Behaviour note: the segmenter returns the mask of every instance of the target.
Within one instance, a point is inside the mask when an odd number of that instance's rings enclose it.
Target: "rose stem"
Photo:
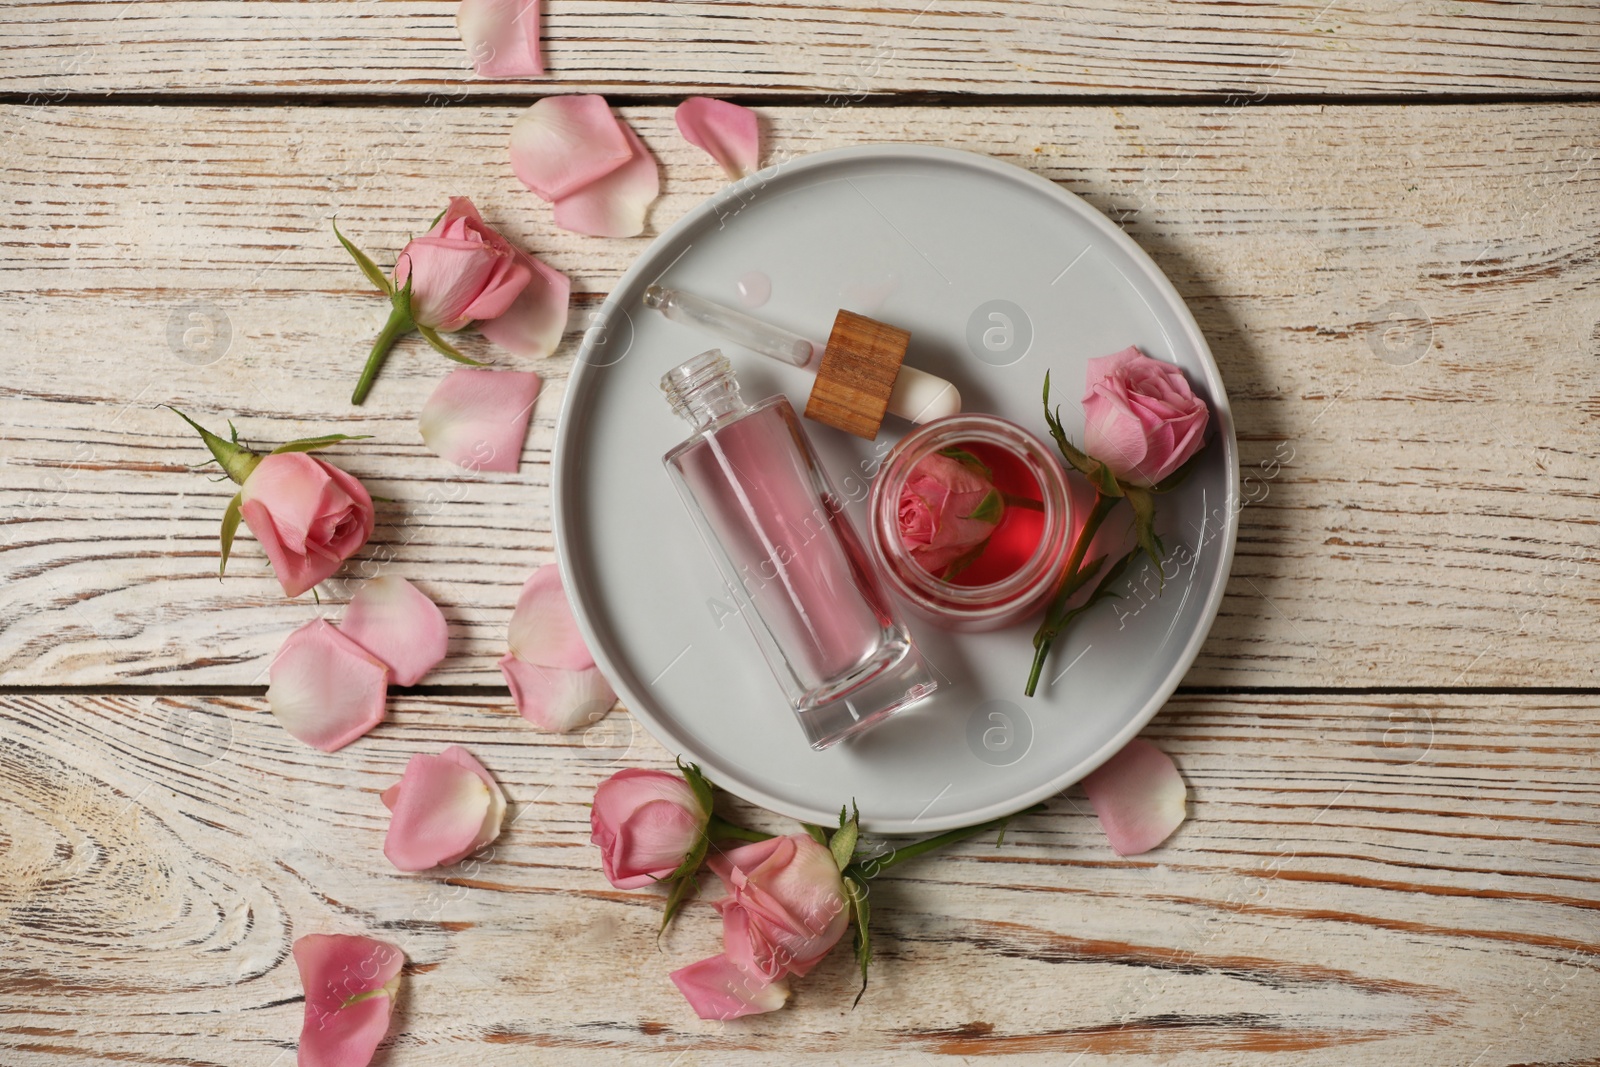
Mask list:
[[[1103,521],[1121,498],[1104,496],[1097,491],[1096,501],[1064,568],[1062,588],[1051,604],[1050,616],[1054,616],[1066,603],[1082,584],[1077,573],[1089,546]],[[1025,690],[1025,695],[1032,697],[1055,635],[1049,615],[1047,621],[1040,627],[1035,655]]]
[[[1015,814],[974,826],[955,829],[894,850],[880,859],[870,859],[866,861],[873,869],[869,878],[888,868],[934,850],[984,833],[990,830],[1003,828]],[[1044,808],[1041,803],[1016,814],[1027,814]]]
[[[403,334],[414,328],[412,317],[405,311],[396,305],[375,341],[351,398],[352,404],[359,405],[363,403],[391,348]]]
[[[772,839],[773,835],[749,829],[727,821],[713,813],[707,823],[706,832],[711,839],[724,838],[730,838],[747,841],[756,842]]]

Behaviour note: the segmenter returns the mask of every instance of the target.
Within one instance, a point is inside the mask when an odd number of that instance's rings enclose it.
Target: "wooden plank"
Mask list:
[[[1248,4],[1211,0],[1175,5],[1159,0],[896,0],[887,4],[682,2],[643,5],[604,0],[550,0],[542,6],[549,79],[525,83],[475,80],[455,28],[455,5],[441,2],[214,0],[120,4],[71,0],[24,0],[0,10],[6,47],[0,50],[0,90],[25,93],[200,92],[355,94],[434,93],[451,96],[522,89],[619,93],[831,94],[843,100],[890,92],[1128,95],[1338,93],[1590,93],[1600,82],[1600,10],[1582,0],[1543,0],[1512,5],[1489,0],[1441,0],[1393,6],[1354,0],[1285,0]]]
[[[241,539],[226,582],[216,582],[216,525],[229,491],[187,470],[204,457],[164,403],[216,420],[234,416],[248,437],[271,442],[331,428],[377,435],[334,454],[384,498],[378,532],[344,578],[390,569],[417,581],[443,604],[454,628],[450,658],[432,681],[493,686],[515,591],[532,566],[551,557],[547,462],[567,370],[588,310],[646,243],[565,235],[508,171],[504,145],[514,109],[192,109],[186,108],[11,108],[2,173],[15,205],[0,242],[0,311],[12,338],[0,387],[0,574],[0,684],[257,684],[283,635],[319,609],[282,599],[253,540]],[[1600,296],[1593,284],[1600,183],[1600,107],[1539,106],[994,109],[764,109],[772,159],[846,143],[904,139],[984,151],[1053,178],[1122,223],[1175,281],[1214,347],[1235,409],[1246,471],[1238,558],[1221,615],[1189,684],[1592,685],[1596,677],[1596,420],[1600,418]],[[385,260],[450,194],[470,194],[492,220],[573,277],[579,294],[570,339],[556,358],[531,364],[548,379],[518,476],[468,476],[427,453],[414,432],[416,411],[447,364],[414,342],[404,342],[366,408],[350,409],[348,390],[385,310],[332,239],[329,217]],[[676,135],[667,109],[626,113],[662,159],[665,194],[651,215],[656,233],[721,185],[720,173]],[[184,330],[228,327],[227,354],[183,343]],[[353,585],[330,582],[322,611],[334,613]]]
[[[36,696],[0,699],[0,1001],[3,1060],[18,1067],[86,1061],[250,1065],[289,1063],[303,1011],[289,944],[311,932],[367,933],[399,944],[410,961],[386,1064],[657,1062],[923,1064],[936,1057],[1008,1056],[1021,1065],[1083,1062],[1239,1064],[1269,1053],[1285,1063],[1577,1064],[1600,1058],[1600,708],[1591,697],[1175,698],[1147,734],[1177,759],[1191,787],[1191,819],[1161,850],[1125,860],[1111,852],[1081,796],[1070,792],[1014,823],[1002,848],[982,839],[900,868],[873,883],[875,962],[871,987],[852,1013],[856,976],[842,950],[801,981],[783,1013],[722,1025],[695,1020],[666,974],[721,947],[713,909],[695,902],[657,948],[660,893],[612,891],[589,844],[587,804],[595,784],[619,766],[670,767],[670,759],[619,712],[578,736],[537,735],[497,699],[395,699],[388,722],[344,751],[325,755],[288,739],[256,698]],[[413,753],[463,743],[495,773],[512,802],[509,826],[491,850],[452,869],[401,875],[380,854],[387,818],[378,797]]]

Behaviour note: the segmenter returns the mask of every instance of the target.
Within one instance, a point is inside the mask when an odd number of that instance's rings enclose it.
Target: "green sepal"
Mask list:
[[[236,432],[233,441],[226,440],[202,427],[182,412],[168,405],[171,410],[196,430],[219,465],[231,480],[242,485],[260,462],[263,456],[236,444]]]
[[[848,875],[843,880],[850,916],[854,923],[853,940],[853,949],[862,976],[862,984],[852,1004],[852,1010],[859,1002],[867,988],[871,953],[870,932],[870,911],[866,883]]]
[[[242,492],[235,494],[227,506],[221,525],[220,537],[221,547],[221,559],[219,567],[219,580],[225,573],[226,565],[234,538],[242,516]]]
[[[1005,505],[1003,498],[999,490],[991,488],[971,513],[965,517],[969,519],[994,525],[998,525],[1004,515]]]
[[[1153,494],[1148,490],[1130,486],[1126,490],[1126,496],[1133,508],[1138,548],[1146,554],[1157,569],[1159,585],[1164,583],[1161,568],[1165,553],[1161,540],[1154,530],[1155,504]]]
[[[1156,493],[1166,493],[1178,487],[1195,469],[1206,450],[1203,444],[1191,457],[1161,481],[1150,487],[1150,491]]]
[[[1087,478],[1104,497],[1122,497],[1124,491],[1111,471],[1103,462],[1088,455],[1071,443],[1059,418],[1059,407],[1052,409],[1049,402],[1050,386],[1048,370],[1044,380],[1043,397],[1046,422],[1059,450],[1067,462]]]
[[[826,831],[823,827],[817,825],[806,823],[802,823],[803,828],[816,842],[827,847],[829,843],[828,835]]]
[[[473,367],[482,367],[488,365],[482,362],[477,361],[467,356],[443,339],[437,331],[419,324],[415,324],[415,329],[433,348],[454,361]]]
[[[710,843],[707,835],[702,833],[679,867],[665,880],[672,884],[664,909],[662,921],[658,931],[658,939],[665,931],[681,907],[698,888],[698,873],[705,859]]]
[[[278,454],[315,451],[341,442],[370,439],[372,435],[329,434],[316,437],[294,440],[274,448],[269,454]]]
[[[714,801],[713,785],[704,775],[696,763],[685,763],[680,755],[677,759],[677,767],[695,795],[704,815],[708,818],[712,812]]]
[[[992,481],[993,477],[992,470],[974,454],[967,450],[956,447],[949,447],[939,450],[938,454],[952,459],[981,475],[987,480]]]
[[[841,806],[840,827],[827,844],[837,867],[842,871],[851,863],[859,836],[859,812],[855,811],[853,815],[847,819],[845,809]]]
[[[979,558],[987,547],[988,541],[986,537],[982,542],[972,547],[950,562],[939,576],[942,581],[951,581]]]
[[[368,256],[345,238],[339,230],[335,219],[333,223],[333,229],[339,241],[356,262],[364,275],[386,295],[394,297],[394,289],[391,282]]]

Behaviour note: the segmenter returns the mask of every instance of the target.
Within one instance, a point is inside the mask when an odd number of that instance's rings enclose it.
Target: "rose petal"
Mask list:
[[[781,980],[770,982],[757,975],[748,975],[723,954],[697,962],[673,972],[669,975],[701,1019],[724,1020],[772,1011],[781,1007],[789,996],[788,985]]]
[[[747,108],[724,101],[705,97],[690,97],[675,109],[675,121],[680,132],[689,142],[705,151],[720,164],[731,179],[738,180],[759,169],[759,126],[756,114]]]
[[[549,732],[566,732],[599,720],[614,706],[617,696],[596,667],[575,671],[529,664],[509,653],[498,662],[521,716],[540,729]]]
[[[1136,855],[1153,849],[1173,833],[1186,817],[1186,786],[1174,762],[1164,753],[1149,742],[1136,738],[1083,780],[1083,787],[1113,848],[1121,855]]]
[[[540,15],[539,0],[461,0],[457,14],[458,34],[467,47],[476,73],[484,78],[507,78],[538,77],[545,74],[540,41]]]
[[[552,564],[539,567],[525,583],[521,591],[508,628],[508,642],[511,652],[525,663],[576,671],[594,666],[594,660],[583,640],[562,585],[559,568]]]
[[[458,862],[496,836],[504,809],[503,795],[496,805],[499,789],[484,769],[463,750],[454,746],[438,756],[419,754],[411,757],[400,783],[384,845],[385,856],[400,870],[417,871]]]
[[[531,372],[501,371],[461,367],[444,377],[425,403],[419,421],[420,434],[427,447],[441,457],[467,470],[513,472],[519,467],[523,443],[541,383],[539,376]]]
[[[632,150],[632,158],[616,171],[554,202],[553,219],[556,225],[571,232],[603,237],[629,237],[639,235],[644,229],[648,209],[659,194],[660,184],[656,162],[649,150],[630,128],[623,124],[622,129]]]
[[[337,629],[389,667],[395,685],[412,686],[444,658],[447,644],[447,626],[443,614],[429,598],[403,577],[381,576],[367,581],[352,599]]]
[[[514,123],[510,137],[510,157],[513,170],[521,182],[545,201],[555,201],[594,183],[628,164],[634,155],[624,128],[601,95],[559,95],[544,97],[529,107]]]
[[[362,936],[313,934],[295,940],[292,949],[305,997],[305,1009],[297,1060],[299,1067],[362,1067],[369,1062],[388,1028],[390,1014],[404,960],[401,950],[392,945]]]
[[[371,730],[383,718],[388,666],[323,619],[316,619],[295,630],[285,641],[269,669],[269,685],[266,696],[272,714],[292,737],[323,751],[335,751]]]
[[[461,746],[450,746],[441,753],[442,758],[449,759],[474,772],[489,788],[491,796],[489,809],[468,853],[474,852],[496,839],[499,835],[507,806],[504,794],[487,770]]]
[[[531,271],[531,280],[508,310],[495,318],[479,321],[476,326],[480,333],[494,343],[517,355],[532,357],[550,356],[559,345],[567,323],[570,293],[570,279],[533,256],[518,252],[519,261]]]

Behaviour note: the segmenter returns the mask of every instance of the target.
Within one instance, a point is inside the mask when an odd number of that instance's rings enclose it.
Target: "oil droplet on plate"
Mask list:
[[[737,283],[737,290],[741,303],[748,308],[758,308],[767,303],[771,295],[771,280],[764,272],[752,271],[740,278]]]

